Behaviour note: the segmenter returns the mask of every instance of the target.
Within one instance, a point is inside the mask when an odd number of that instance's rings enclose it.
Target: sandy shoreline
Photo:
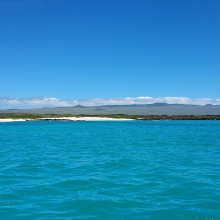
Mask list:
[[[58,120],[63,121],[61,120],[66,121],[131,121],[134,119],[118,119],[114,118],[100,117],[62,117],[60,118],[47,118],[31,119],[9,119],[11,118],[7,119],[0,119],[0,122],[9,122],[26,121],[51,121],[49,120],[54,121],[60,121]]]
[[[10,119],[0,119],[0,122],[10,122],[23,121],[27,121],[24,119],[12,119],[8,118]]]

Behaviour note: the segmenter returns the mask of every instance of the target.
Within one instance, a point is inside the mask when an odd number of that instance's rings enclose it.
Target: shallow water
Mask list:
[[[24,122],[0,123],[0,219],[147,219],[220,219],[220,121],[140,121],[118,122],[47,122]]]

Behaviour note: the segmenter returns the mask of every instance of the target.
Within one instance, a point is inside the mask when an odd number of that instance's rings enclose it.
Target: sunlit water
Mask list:
[[[56,122],[24,122],[0,123],[0,219],[118,219],[210,219],[220,219],[220,121],[142,121],[120,122]]]

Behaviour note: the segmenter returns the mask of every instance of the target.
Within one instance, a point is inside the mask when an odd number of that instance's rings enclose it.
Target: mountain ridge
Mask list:
[[[79,106],[65,107],[48,107],[32,109],[12,109],[0,110],[0,113],[22,113],[51,114],[62,114],[85,115],[99,115],[116,114],[139,115],[220,115],[220,105],[203,105],[205,106],[197,105],[174,104],[160,103],[155,103],[153,104],[145,104],[123,105],[115,105],[95,106],[89,107],[83,106],[77,105]]]

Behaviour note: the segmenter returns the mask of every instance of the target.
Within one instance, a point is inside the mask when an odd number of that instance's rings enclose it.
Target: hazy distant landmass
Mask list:
[[[16,109],[0,110],[0,113],[24,113],[45,114],[62,114],[85,115],[102,115],[115,114],[138,115],[220,115],[220,105],[207,105],[203,106],[199,105],[194,105],[174,104],[158,103],[153,104],[133,105],[110,105],[102,106],[88,107],[77,105],[79,106],[67,107],[44,108],[32,109]]]

